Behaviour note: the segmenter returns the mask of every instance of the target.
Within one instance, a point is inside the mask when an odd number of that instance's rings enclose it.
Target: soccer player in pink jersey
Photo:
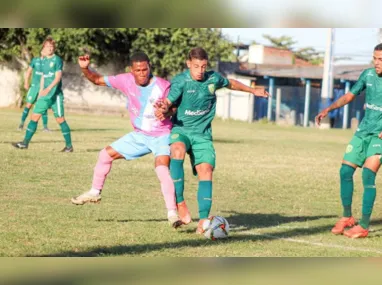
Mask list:
[[[88,191],[77,197],[73,197],[71,201],[77,205],[82,205],[88,202],[97,203],[101,201],[101,193],[107,176],[111,169],[113,160],[120,159],[133,160],[152,152],[155,157],[155,171],[160,181],[161,187],[168,213],[168,219],[172,227],[177,228],[182,224],[178,216],[175,198],[175,191],[173,182],[169,172],[170,152],[169,142],[172,125],[171,121],[168,117],[162,121],[156,119],[154,112],[154,103],[158,100],[166,98],[169,91],[170,83],[163,79],[152,75],[150,69],[150,62],[148,56],[142,52],[137,52],[130,57],[130,68],[131,72],[117,75],[118,76],[103,76],[89,69],[90,57],[86,55],[79,57],[78,62],[85,77],[90,81],[97,85],[110,87],[121,91],[126,95],[128,102],[128,109],[130,117],[134,130],[100,151],[98,160],[94,170],[92,188]]]

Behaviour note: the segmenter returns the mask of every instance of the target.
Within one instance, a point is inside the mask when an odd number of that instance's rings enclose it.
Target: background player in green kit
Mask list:
[[[184,172],[183,163],[187,152],[190,156],[194,174],[198,174],[199,181],[197,197],[199,209],[199,221],[197,233],[202,233],[201,226],[205,218],[208,218],[212,204],[212,173],[215,167],[215,150],[213,144],[211,124],[216,112],[216,90],[225,87],[234,90],[249,92],[256,96],[267,97],[270,95],[263,89],[257,89],[249,87],[235,80],[224,78],[219,73],[212,71],[206,71],[208,62],[208,56],[205,50],[201,48],[194,48],[189,53],[187,61],[188,70],[174,77],[171,83],[170,91],[168,97],[163,101],[157,102],[156,106],[157,110],[156,114],[159,119],[163,119],[163,113],[166,113],[173,104],[178,106],[177,112],[173,117],[173,127],[170,138],[171,148],[171,153],[170,172],[175,185],[177,206],[179,216],[184,224],[191,223],[191,217],[183,197],[184,187]]]
[[[34,57],[25,73],[24,83],[24,87],[28,92],[26,98],[26,104],[22,114],[21,122],[18,129],[23,131],[24,124],[27,117],[32,106],[36,102],[40,88],[41,77],[42,73],[43,56],[43,51],[41,51],[41,57]],[[48,120],[47,111],[42,115],[43,123],[43,131],[49,131],[47,126]],[[28,83],[32,75],[32,80],[31,84]]]
[[[19,149],[27,149],[28,145],[36,130],[38,121],[45,112],[51,107],[57,122],[60,125],[62,133],[64,137],[66,145],[62,152],[73,152],[70,129],[64,117],[64,112],[62,86],[62,74],[63,62],[61,58],[54,53],[55,49],[55,43],[52,38],[48,37],[43,44],[44,55],[46,56],[43,61],[43,67],[42,69],[43,75],[41,79],[39,97],[35,105],[31,119],[27,127],[26,133],[23,142],[12,143],[13,146]]]
[[[340,194],[343,207],[343,216],[332,229],[332,233],[337,234],[343,234],[348,237],[353,238],[359,238],[368,236],[368,230],[373,207],[376,195],[376,187],[375,183],[376,175],[381,165],[382,143],[382,44],[375,46],[373,57],[374,68],[367,69],[363,71],[355,85],[351,88],[350,92],[346,93],[330,106],[319,113],[316,118],[316,123],[319,125],[322,119],[327,116],[329,112],[350,103],[358,95],[364,90],[366,90],[365,105],[365,116],[347,147],[345,153],[340,170]],[[362,217],[358,225],[352,215],[353,179],[353,175],[357,167],[363,167],[362,178],[364,190],[363,194]],[[351,229],[345,231],[346,227],[351,227]]]

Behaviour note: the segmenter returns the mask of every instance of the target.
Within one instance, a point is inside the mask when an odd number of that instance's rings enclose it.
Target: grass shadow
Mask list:
[[[213,140],[214,143],[229,144],[241,144],[246,142],[244,140],[240,140],[224,139],[220,139],[218,138]]]
[[[69,257],[67,256],[85,257],[125,255],[140,255],[149,253],[155,251],[161,251],[174,249],[193,248],[218,245],[223,243],[226,244],[249,241],[253,242],[260,241],[264,241],[279,240],[285,238],[290,238],[300,236],[308,236],[330,231],[333,223],[312,227],[297,227],[286,229],[281,231],[265,233],[257,233],[249,234],[240,232],[246,230],[273,227],[284,223],[303,222],[314,220],[337,217],[332,215],[322,216],[284,216],[277,214],[254,214],[231,212],[233,214],[226,218],[234,228],[243,228],[245,229],[233,230],[231,236],[225,240],[211,241],[207,240],[202,237],[195,239],[187,239],[175,242],[155,243],[128,245],[122,245],[107,247],[97,247],[82,251],[67,251],[43,255],[34,255],[42,257]],[[98,219],[99,222],[133,222],[137,221],[148,222],[162,222],[166,219],[129,219],[125,220],[109,219]],[[195,235],[195,228],[186,226],[182,229],[178,230],[178,234]]]
[[[155,243],[128,245],[121,245],[106,247],[101,247],[89,248],[88,250],[78,251],[68,251],[39,255],[32,255],[36,257],[88,257],[107,256],[130,255],[137,256],[156,251],[172,250],[177,249],[181,250],[183,248],[201,248],[209,246],[215,246],[223,244],[228,244],[240,242],[251,241],[251,242],[276,240],[298,236],[306,236],[328,231],[332,224],[322,226],[300,229],[293,229],[281,232],[262,234],[238,234],[230,236],[228,239],[223,240],[211,241],[206,239],[201,236],[195,239],[187,239],[175,242]],[[184,231],[179,233],[181,234],[185,232]]]
[[[125,131],[126,133],[128,132],[124,129],[118,128],[96,128],[92,129],[88,128],[74,128],[76,129],[71,129],[71,132],[91,132],[108,131]]]
[[[237,231],[245,231],[250,230],[256,228],[262,228],[275,227],[279,226],[283,224],[299,222],[305,222],[317,220],[322,219],[326,219],[338,217],[335,215],[331,215],[309,216],[283,216],[279,214],[273,214],[251,213],[241,213],[234,211],[225,212],[231,215],[225,217],[233,228],[241,228]]]

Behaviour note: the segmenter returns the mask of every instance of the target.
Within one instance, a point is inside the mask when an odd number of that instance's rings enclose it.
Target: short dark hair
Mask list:
[[[374,49],[374,51],[382,51],[382,43],[381,43],[377,45],[376,45]]]
[[[133,53],[130,57],[129,62],[129,66],[132,66],[134,62],[148,62],[146,63],[150,64],[150,61],[148,55],[146,53],[140,51]]]
[[[208,60],[208,55],[206,51],[202,48],[201,47],[197,47],[192,49],[191,49],[188,55],[188,60],[196,59],[201,60]]]

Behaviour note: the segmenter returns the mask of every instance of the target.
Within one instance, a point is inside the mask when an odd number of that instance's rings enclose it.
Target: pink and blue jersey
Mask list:
[[[114,76],[105,76],[104,79],[107,86],[120,90],[126,95],[128,102],[128,109],[131,121],[135,131],[143,133],[147,135],[156,137],[168,134],[170,133],[172,126],[171,120],[169,118],[163,121],[157,120],[154,113],[155,110],[153,106],[157,100],[167,98],[170,86],[169,82],[161,78],[153,76],[151,83],[147,86],[143,87],[136,84],[133,75],[130,73],[125,73]]]

